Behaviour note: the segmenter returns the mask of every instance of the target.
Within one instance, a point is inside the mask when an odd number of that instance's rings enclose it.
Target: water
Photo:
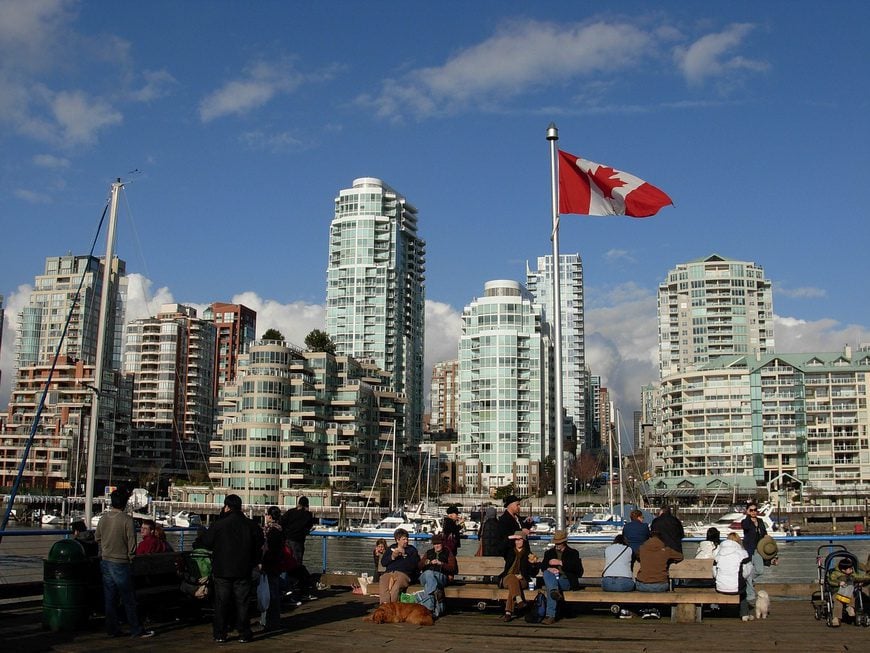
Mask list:
[[[45,527],[27,530],[13,527],[9,529],[0,544],[0,584],[37,581],[42,579],[43,561],[54,542],[64,537],[62,527]],[[863,562],[870,556],[870,535],[859,538],[853,536],[822,538],[800,537],[792,541],[780,542],[780,565],[766,568],[762,583],[804,583],[817,581],[817,548],[832,540],[844,545]],[[346,572],[356,575],[373,572],[372,551],[375,539],[355,537],[310,536],[306,542],[305,563],[311,572]],[[195,532],[169,529],[167,533],[168,540],[177,551],[189,549]],[[572,543],[583,558],[602,558],[606,542],[592,543]],[[477,548],[477,540],[462,540],[459,555],[472,556]],[[533,552],[540,557],[549,542],[549,538],[529,542]],[[694,557],[698,544],[687,541],[683,546],[686,557]],[[422,553],[429,545],[427,538],[413,542]],[[15,532],[28,533],[16,536]]]

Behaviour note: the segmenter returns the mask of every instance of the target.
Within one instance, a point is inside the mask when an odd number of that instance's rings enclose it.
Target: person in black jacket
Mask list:
[[[499,532],[499,523],[494,506],[488,506],[485,511],[484,519],[479,530],[479,538],[480,542],[478,555],[487,556],[497,556],[501,555],[502,542]]]
[[[298,562],[304,565],[305,539],[313,528],[315,519],[309,509],[309,499],[305,496],[300,496],[297,501],[297,507],[286,511],[281,519],[281,524],[284,535]]]
[[[578,551],[567,545],[567,532],[563,530],[556,530],[553,536],[553,546],[545,552],[541,566],[544,584],[546,589],[544,596],[546,605],[545,616],[540,623],[547,625],[554,623],[558,601],[563,598],[562,591],[579,589],[579,579],[583,574],[583,565]]]
[[[459,514],[458,506],[452,505],[447,508],[445,516],[442,521],[442,530],[441,534],[444,539],[444,545],[455,557],[458,553],[458,549],[460,546],[460,539],[462,527],[462,521]]]
[[[252,588],[252,573],[254,568],[260,564],[264,542],[262,529],[243,514],[241,497],[231,493],[225,499],[221,517],[202,535],[202,546],[213,551],[212,572],[215,594],[215,607],[213,623],[213,635],[216,643],[226,643],[230,613],[234,606],[236,615],[235,621],[240,643],[251,642],[252,634],[248,614],[248,609]]]
[[[499,536],[499,547],[498,555],[504,555],[511,552],[514,544],[510,539],[517,531],[521,531],[527,536],[529,533],[529,528],[525,521],[519,516],[521,499],[514,495],[510,495],[504,498],[504,512],[498,519]]]
[[[685,536],[685,533],[682,522],[673,514],[669,506],[661,506],[658,516],[650,523],[650,531],[657,530],[661,541],[668,547],[682,554],[682,540]]]

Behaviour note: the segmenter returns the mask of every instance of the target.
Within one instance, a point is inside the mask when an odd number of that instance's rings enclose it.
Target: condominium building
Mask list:
[[[92,393],[99,390],[101,397],[95,452],[95,486],[101,487],[123,469],[127,456],[129,425],[129,387],[119,373],[127,281],[124,261],[114,257],[111,269],[107,314],[103,380],[98,385],[94,379],[103,277],[103,259],[89,256],[46,257],[43,274],[37,276],[28,303],[19,314],[16,344],[17,371],[8,408],[0,459],[0,475],[5,482],[11,482],[22,459],[50,373],[51,378],[24,473],[24,487],[53,491],[75,489],[77,476],[82,483],[86,474],[78,474],[89,433]],[[56,354],[58,364],[52,372]]]
[[[459,414],[459,363],[458,359],[434,363],[432,371],[432,379],[430,393],[430,413],[429,432],[434,433],[454,433],[458,432]]]
[[[552,374],[551,332],[539,306],[525,287],[514,281],[498,280],[485,283],[484,296],[474,300],[463,310],[459,357],[460,399],[459,463],[466,492],[486,492],[512,483],[517,494],[535,493],[540,489],[542,464],[545,458],[554,454],[554,406],[552,385],[549,381]]]
[[[692,371],[668,377],[662,381],[663,458],[662,476],[682,479],[698,487],[719,478],[726,481],[746,475],[759,487],[776,481],[786,474],[799,482],[804,496],[848,494],[870,481],[870,413],[868,409],[870,370],[870,349],[863,348],[853,353],[848,346],[843,352],[722,356]]]
[[[666,281],[659,286],[658,301],[660,378],[697,368],[716,356],[732,354],[761,355],[774,351],[773,315],[771,282],[764,277],[763,269],[754,263],[730,259],[715,254],[679,265],[668,273]]]
[[[389,387],[390,375],[369,364],[360,363],[347,356],[337,356],[324,352],[304,352],[281,341],[262,340],[253,342],[248,352],[240,357],[239,375],[235,384],[228,385],[222,395],[217,438],[212,442],[211,477],[217,484],[241,496],[244,502],[292,506],[301,488],[330,486],[337,491],[376,491],[375,498],[388,496],[393,477],[391,453],[394,435],[404,418],[404,400]]]
[[[559,256],[562,378],[563,409],[568,420],[577,431],[577,441],[581,447],[589,446],[586,440],[586,387],[588,382],[585,358],[584,302],[582,261],[579,254],[565,254]],[[537,269],[532,271],[527,264],[527,287],[536,302],[541,305],[546,320],[552,324],[555,317],[553,255],[537,258]],[[562,429],[567,434],[569,429]]]
[[[256,338],[256,312],[244,305],[215,302],[205,309],[202,319],[214,322],[216,335],[214,370],[214,397],[218,396],[220,388],[235,381],[238,368],[238,358]]]
[[[204,477],[207,465],[207,453],[213,429],[215,399],[213,378],[215,354],[215,325],[210,321],[198,318],[195,308],[179,304],[164,304],[155,317],[140,319],[129,324],[127,330],[124,371],[134,377],[132,414],[131,473],[140,478],[180,476],[187,478]]]
[[[335,202],[335,213],[330,227],[327,278],[327,331],[336,346],[336,353],[372,363],[390,374],[392,390],[406,396],[408,413],[403,431],[398,434],[400,449],[419,444],[422,434],[423,392],[425,243],[417,234],[417,209],[381,180],[373,178],[357,178],[351,188],[340,190]]]

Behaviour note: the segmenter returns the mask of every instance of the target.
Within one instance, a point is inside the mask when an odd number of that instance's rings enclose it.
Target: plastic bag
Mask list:
[[[258,609],[262,612],[267,611],[270,605],[271,594],[269,586],[268,578],[266,574],[261,574],[257,589],[257,597]]]

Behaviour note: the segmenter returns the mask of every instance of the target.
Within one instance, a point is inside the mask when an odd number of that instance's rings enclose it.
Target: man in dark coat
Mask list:
[[[202,536],[202,546],[213,551],[212,572],[215,594],[215,607],[213,623],[213,635],[216,643],[226,642],[231,609],[235,608],[235,621],[240,643],[250,642],[253,638],[248,615],[248,609],[252,588],[252,571],[261,561],[264,539],[262,529],[242,513],[242,500],[237,494],[230,494],[225,499],[221,516]]]
[[[305,539],[313,528],[315,519],[309,509],[309,501],[307,497],[301,495],[297,501],[297,506],[286,511],[281,519],[281,525],[284,535],[298,562],[304,565]]]
[[[682,523],[677,517],[673,515],[670,506],[663,506],[660,510],[658,516],[650,523],[650,531],[657,531],[662,542],[668,547],[682,554],[682,540],[685,536],[685,532]]]
[[[513,548],[513,543],[508,539],[520,530],[527,536],[530,532],[524,520],[519,516],[521,499],[514,495],[510,495],[504,498],[504,512],[498,519],[498,537],[500,549],[498,555],[503,555]]]
[[[461,526],[462,522],[460,518],[458,506],[452,505],[447,508],[446,514],[442,522],[442,530],[441,534],[444,540],[443,544],[455,557],[460,546]]]

